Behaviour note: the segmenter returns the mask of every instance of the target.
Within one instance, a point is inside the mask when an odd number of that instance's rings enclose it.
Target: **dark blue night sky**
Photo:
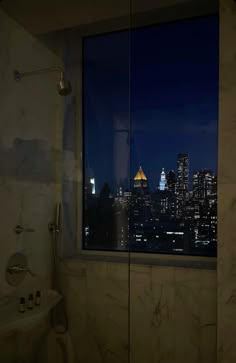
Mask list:
[[[104,182],[108,182],[113,188],[119,182],[133,177],[141,164],[153,190],[158,186],[162,166],[167,171],[172,169],[176,170],[177,153],[188,153],[190,160],[190,176],[194,170],[208,168],[217,172],[218,97],[218,16],[207,17],[143,28],[130,32],[126,31],[86,38],[84,44],[84,136],[85,166],[86,176],[95,176],[97,191],[101,188]]]

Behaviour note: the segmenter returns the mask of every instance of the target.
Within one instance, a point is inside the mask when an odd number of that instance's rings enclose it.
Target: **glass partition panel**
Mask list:
[[[87,26],[83,25],[79,31],[82,41],[82,124],[83,146],[82,150],[83,160],[83,207],[82,240],[80,244],[79,259],[85,275],[80,281],[82,289],[85,293],[85,301],[79,301],[76,309],[82,318],[83,324],[78,327],[73,321],[74,342],[77,338],[79,329],[80,343],[77,352],[78,362],[129,362],[129,356],[129,248],[129,208],[123,196],[129,194],[130,186],[130,4],[126,0],[118,3],[112,1],[101,4],[91,11],[98,13],[104,11],[104,19]]]
[[[217,143],[218,119],[218,16],[206,16],[132,29],[131,48],[131,172],[133,178],[130,229],[131,234],[130,247],[131,251],[212,256],[216,256],[217,212]]]
[[[217,247],[217,154],[218,132],[218,50],[219,39],[217,8],[217,2],[209,2],[208,7],[200,0],[197,7],[194,1],[146,1],[132,0],[131,60],[131,161],[130,168],[131,178],[130,227],[130,282],[129,286],[130,300],[130,363],[157,362],[169,363],[190,362],[216,362],[216,282],[215,259]],[[210,320],[212,325],[207,333],[202,326],[207,326]]]
[[[84,230],[83,245],[84,249],[103,250],[115,250],[128,251],[128,210],[126,201],[123,197],[129,189],[130,175],[130,131],[129,108],[130,101],[129,92],[129,56],[130,34],[128,30],[87,37],[83,39],[83,109],[84,131]]]

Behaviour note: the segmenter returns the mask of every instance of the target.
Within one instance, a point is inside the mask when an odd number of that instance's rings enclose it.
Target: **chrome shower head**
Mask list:
[[[13,72],[14,78],[16,81],[20,81],[22,78],[26,76],[37,75],[41,74],[55,71],[60,72],[60,79],[57,85],[58,90],[58,94],[62,96],[66,96],[70,94],[72,90],[72,89],[71,85],[69,81],[65,80],[64,76],[64,72],[62,68],[58,66],[48,68],[35,70],[27,72],[24,72],[20,73],[20,72],[16,70]]]

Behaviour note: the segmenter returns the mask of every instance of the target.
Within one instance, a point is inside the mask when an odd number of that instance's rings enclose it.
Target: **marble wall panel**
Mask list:
[[[2,46],[0,52],[1,95],[0,99],[1,117],[0,156],[0,214],[1,222],[0,267],[1,271],[0,280],[0,295],[11,293],[20,294],[34,288],[45,288],[50,286],[51,266],[51,237],[48,231],[48,224],[54,216],[54,210],[56,202],[59,198],[61,188],[60,185],[62,136],[57,136],[62,134],[62,99],[57,93],[56,85],[57,77],[54,73],[24,78],[19,82],[14,81],[13,70],[26,71],[61,64],[61,60],[4,13],[0,9],[0,30]],[[8,258],[14,252],[22,252],[27,255],[30,268],[37,274],[34,279],[27,277],[22,285],[17,289],[9,287],[5,280],[5,270]],[[13,228],[19,224],[26,228],[32,228],[36,232],[16,235]]]
[[[216,271],[132,264],[129,273],[127,263],[118,263],[102,261],[88,261],[77,259],[68,261],[61,266],[61,278],[69,319],[69,330],[74,347],[77,362],[127,362],[129,353],[131,363],[147,362],[180,363],[184,360],[199,363],[216,363]]]
[[[57,75],[55,73],[25,78],[18,82],[14,81],[13,72],[16,69],[23,72],[62,64],[61,60],[0,9],[0,95],[1,123],[0,142],[0,222],[0,298],[5,295],[26,296],[38,289],[45,289],[51,287],[51,274],[52,262],[51,247],[52,239],[48,230],[48,224],[54,216],[54,209],[60,195],[62,147],[62,114],[63,106],[62,99],[56,92]],[[48,326],[42,323],[27,331],[19,332],[0,337],[0,362],[11,363],[18,361],[27,363],[38,362],[39,356]],[[5,271],[9,257],[18,251],[27,255],[29,268],[35,273],[34,277],[27,275],[23,283],[16,287],[9,286],[5,279]],[[16,235],[14,228],[19,224],[26,228],[33,228],[35,232]]]
[[[217,294],[218,316],[217,323],[218,339],[217,343],[218,359],[218,363],[230,363],[236,361],[236,350],[234,337],[236,333],[236,259],[235,223],[236,213],[236,178],[235,165],[236,153],[235,149],[236,127],[236,53],[236,2],[228,0],[220,0],[220,91],[219,98],[220,102],[219,107],[219,185],[218,189],[219,199],[218,217],[219,222],[218,229],[218,273]]]

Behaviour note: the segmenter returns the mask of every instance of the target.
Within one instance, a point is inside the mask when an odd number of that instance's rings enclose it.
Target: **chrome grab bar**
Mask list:
[[[25,228],[19,225],[17,225],[14,229],[15,233],[18,234],[22,233],[23,232],[35,232],[35,230],[31,228]]]

